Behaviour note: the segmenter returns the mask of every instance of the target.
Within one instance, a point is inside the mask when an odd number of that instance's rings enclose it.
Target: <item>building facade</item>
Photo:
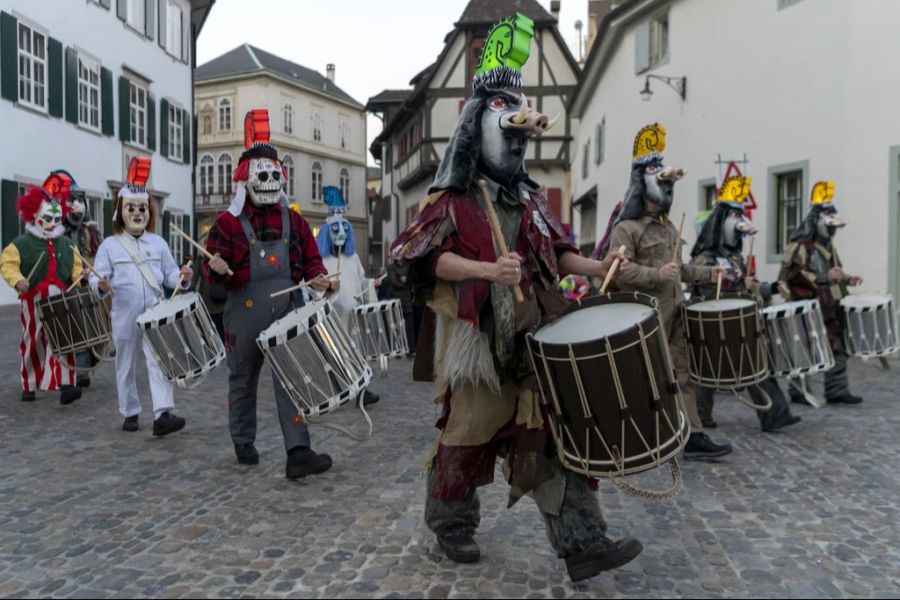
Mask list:
[[[444,49],[436,60],[411,80],[412,90],[387,90],[369,99],[366,109],[382,117],[384,129],[369,148],[383,168],[382,185],[383,244],[388,245],[418,212],[418,204],[426,195],[465,101],[471,94],[471,84],[485,35],[495,22],[518,11],[535,20],[535,31],[530,59],[523,69],[524,90],[532,107],[552,117],[561,115],[553,131],[529,143],[525,165],[532,178],[542,185],[552,207],[564,222],[568,222],[568,200],[571,194],[569,175],[571,130],[566,105],[574,92],[578,77],[578,66],[558,30],[556,17],[550,14],[536,0],[470,0],[453,30],[447,36]]]
[[[195,80],[195,108],[198,118],[198,151],[195,208],[201,234],[207,230],[219,213],[227,208],[233,195],[232,173],[244,148],[243,118],[253,108],[266,108],[269,113],[272,144],[276,146],[288,172],[286,192],[292,203],[297,205],[316,233],[329,213],[322,200],[322,187],[330,185],[341,188],[349,207],[348,218],[353,223],[359,253],[365,265],[368,254],[366,128],[364,107],[335,85],[335,66],[329,65],[326,76],[246,44],[198,67]]]
[[[753,178],[754,221],[761,229],[754,246],[761,278],[776,278],[782,252],[791,232],[807,212],[811,187],[817,180],[836,180],[835,202],[848,225],[836,238],[847,271],[865,277],[864,289],[900,294],[900,240],[900,136],[894,101],[900,94],[900,70],[880,68],[882,57],[900,53],[900,40],[883,23],[900,22],[900,4],[887,0],[854,3],[832,0],[632,0],[622,3],[602,21],[585,67],[581,86],[571,106],[577,120],[573,175],[576,203],[574,228],[582,247],[592,247],[604,233],[612,207],[621,200],[628,184],[633,138],[643,125],[659,121],[667,128],[667,161],[687,169],[687,175],[675,188],[674,220],[684,211],[689,225],[714,196],[730,161],[737,160],[743,173]],[[695,238],[694,227],[684,227],[689,249]],[[640,93],[649,84],[651,95],[643,102]],[[666,82],[647,75],[673,77],[670,88]]]
[[[0,227],[4,246],[22,231],[15,209],[16,198],[28,184],[41,184],[51,170],[62,168],[70,171],[87,195],[90,215],[105,236],[111,233],[112,201],[122,184],[129,161],[135,155],[151,156],[152,170],[148,188],[157,213],[156,231],[168,238],[177,259],[189,253],[180,239],[168,237],[169,221],[191,230],[193,154],[192,74],[196,39],[215,0],[97,0],[76,2],[60,1],[4,0],[0,14],[0,119],[5,143],[0,152]],[[0,304],[16,302],[16,295],[6,286],[0,286]]]

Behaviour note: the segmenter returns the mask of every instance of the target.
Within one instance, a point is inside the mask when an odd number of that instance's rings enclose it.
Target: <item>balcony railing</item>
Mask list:
[[[221,211],[230,204],[232,198],[231,194],[199,194],[195,196],[195,210],[199,211],[203,211],[207,210],[212,211]]]

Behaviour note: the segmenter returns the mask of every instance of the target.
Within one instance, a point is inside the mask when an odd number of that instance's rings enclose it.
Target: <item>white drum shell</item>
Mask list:
[[[766,322],[770,359],[770,367],[774,376],[785,377],[794,377],[813,374],[831,369],[835,363],[820,305],[818,300],[803,300],[767,307],[761,310]]]
[[[373,361],[382,358],[395,358],[404,356],[409,353],[409,348],[401,302],[397,299],[360,305],[354,309],[353,314],[357,327],[357,336],[362,354],[368,360]]]
[[[841,308],[845,344],[849,354],[862,357],[881,357],[893,355],[900,350],[900,339],[898,339],[898,324],[892,295],[882,294],[854,294],[841,299]]]

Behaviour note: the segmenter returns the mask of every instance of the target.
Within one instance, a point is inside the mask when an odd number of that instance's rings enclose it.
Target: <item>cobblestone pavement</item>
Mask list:
[[[111,597],[337,597],[584,597],[739,596],[809,597],[900,596],[900,517],[898,372],[853,360],[850,367],[855,389],[867,397],[863,406],[798,410],[805,420],[786,434],[761,434],[749,409],[725,398],[718,402],[716,439],[730,439],[737,451],[719,463],[683,463],[685,491],[672,501],[652,502],[621,494],[608,482],[601,483],[601,501],[615,537],[628,532],[643,540],[646,551],[627,567],[573,587],[547,543],[538,511],[529,500],[505,510],[505,486],[499,483],[482,491],[483,521],[478,537],[485,558],[479,565],[459,566],[444,559],[423,523],[422,458],[433,438],[430,386],[411,383],[409,362],[395,360],[389,377],[372,385],[383,401],[371,410],[376,432],[370,441],[360,444],[326,428],[313,430],[315,448],[332,454],[336,465],[329,474],[297,483],[283,479],[284,455],[268,381],[262,388],[258,468],[236,465],[226,427],[224,366],[215,372],[199,390],[176,393],[177,413],[188,418],[188,428],[163,440],[151,438],[151,415],[144,413],[139,434],[121,432],[111,365],[102,369],[81,401],[64,408],[52,394],[26,405],[18,399],[18,329],[12,312],[2,308],[0,373],[8,381],[0,400],[0,596]],[[348,410],[334,418],[343,424],[359,425],[358,413]],[[637,478],[644,484],[664,484],[659,473]],[[145,407],[149,408],[145,375],[141,375]]]

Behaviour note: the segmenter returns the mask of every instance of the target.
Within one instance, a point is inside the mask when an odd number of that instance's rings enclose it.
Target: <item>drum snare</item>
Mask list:
[[[803,300],[766,307],[761,311],[766,322],[770,364],[770,369],[773,375],[781,377],[795,377],[809,375],[831,369],[835,363],[820,305],[818,300]]]
[[[842,319],[844,326],[844,337],[848,353],[855,356],[865,357],[885,357],[895,354],[900,348],[897,319],[892,295],[887,294],[855,294],[844,297],[840,302]]]

